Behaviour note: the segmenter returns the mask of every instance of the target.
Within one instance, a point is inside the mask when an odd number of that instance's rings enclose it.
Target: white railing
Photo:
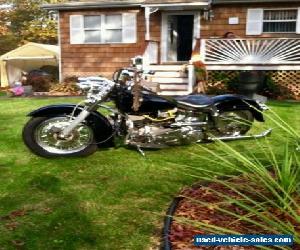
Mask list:
[[[223,66],[227,65],[244,66],[249,66],[254,65],[258,67],[261,66],[286,66],[299,68],[300,64],[300,39],[270,38],[259,38],[255,39],[203,39],[201,42],[201,56],[206,65],[216,65]]]

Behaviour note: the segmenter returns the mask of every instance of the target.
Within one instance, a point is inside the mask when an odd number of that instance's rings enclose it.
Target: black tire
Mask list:
[[[25,126],[24,126],[22,135],[25,145],[35,154],[39,156],[47,158],[64,157],[83,157],[88,156],[92,154],[98,150],[98,147],[96,143],[94,137],[92,143],[88,145],[83,149],[77,152],[68,153],[64,154],[60,154],[52,153],[47,151],[37,143],[35,136],[35,132],[39,126],[41,124],[49,119],[54,117],[34,117],[29,120]]]
[[[217,135],[220,136],[234,136],[234,133],[237,133],[238,130],[239,135],[245,135],[251,128],[254,121],[254,117],[251,111],[249,110],[235,110],[231,111],[221,112],[220,114],[219,125],[218,123],[219,130],[217,131]],[[235,131],[231,133],[230,127],[232,122],[229,120],[224,119],[221,117],[227,117],[225,116],[231,113],[241,118],[237,120],[236,127],[237,125],[237,127]],[[240,128],[239,125],[239,121],[240,123]]]

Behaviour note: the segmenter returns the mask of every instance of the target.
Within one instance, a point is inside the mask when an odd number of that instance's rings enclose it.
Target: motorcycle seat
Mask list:
[[[179,96],[174,98],[178,104],[179,104],[193,108],[203,108],[208,107],[214,104],[214,103],[213,99],[205,95],[189,95],[185,96]]]

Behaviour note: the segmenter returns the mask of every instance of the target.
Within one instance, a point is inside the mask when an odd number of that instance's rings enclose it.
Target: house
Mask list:
[[[59,40],[61,48],[61,78],[76,75],[94,75],[101,74],[110,78],[116,69],[130,65],[130,59],[138,55],[142,55],[144,59],[144,65],[157,72],[153,80],[160,83],[164,94],[186,94],[192,91],[194,82],[193,65],[187,67],[189,72],[185,73],[182,65],[187,64],[191,58],[192,51],[199,51],[210,72],[221,71],[234,72],[247,69],[266,70],[281,83],[291,85],[300,94],[300,0],[294,0],[126,0],[111,0],[89,1],[82,0],[43,7],[49,10],[57,10],[59,14]]]

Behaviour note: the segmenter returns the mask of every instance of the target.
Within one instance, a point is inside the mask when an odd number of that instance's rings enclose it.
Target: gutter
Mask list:
[[[193,7],[204,6],[209,6],[210,4],[210,2],[195,2],[193,3],[176,3],[160,4],[141,4],[142,7],[174,7],[172,6],[177,7],[178,7],[185,6],[183,7],[189,6]]]
[[[284,0],[286,1],[280,0],[247,0],[213,0],[212,3],[213,5],[224,4],[246,4],[253,3],[257,4],[270,3],[287,3],[285,2],[299,3],[299,0]]]
[[[107,8],[124,8],[137,7],[141,7],[141,3],[130,3],[126,2],[122,3],[92,3],[80,2],[82,3],[63,4],[48,4],[42,5],[42,8],[46,10],[71,10],[84,9]]]

